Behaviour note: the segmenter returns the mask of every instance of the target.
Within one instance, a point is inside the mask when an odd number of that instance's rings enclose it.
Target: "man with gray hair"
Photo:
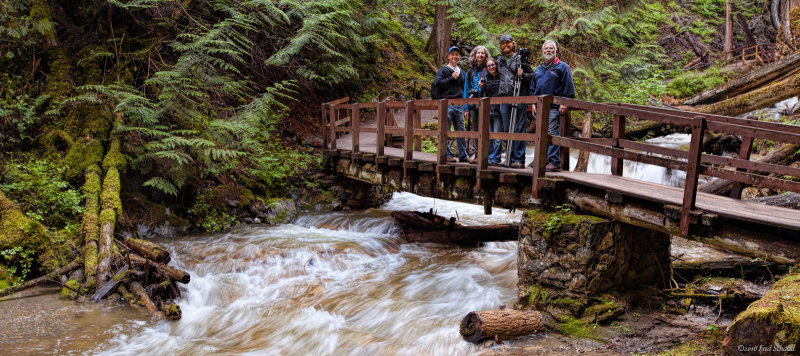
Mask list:
[[[530,87],[530,95],[551,95],[570,98],[574,98],[574,83],[571,68],[557,57],[557,47],[555,42],[551,40],[546,40],[542,47],[542,53],[545,61],[537,67],[534,72]],[[549,110],[548,134],[553,135],[559,135],[559,121],[560,115],[565,114],[568,109],[568,106],[551,104],[551,108],[536,108]],[[560,157],[560,147],[549,143],[547,151],[547,160],[546,171],[551,172],[559,171],[561,166]]]

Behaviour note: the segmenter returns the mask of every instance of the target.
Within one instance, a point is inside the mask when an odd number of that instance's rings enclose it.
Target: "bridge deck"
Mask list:
[[[696,205],[698,209],[731,219],[780,227],[800,232],[800,211],[779,207],[763,205],[712,194],[697,192]],[[629,196],[659,203],[680,206],[683,202],[683,188],[673,187],[607,174],[601,174],[563,171],[554,173],[546,173],[552,177],[561,177],[570,182],[605,190],[614,191]],[[490,166],[488,170],[500,173],[514,173],[518,175],[532,177],[533,173],[532,168],[515,169],[503,167],[494,167]],[[421,152],[413,152],[414,161],[436,164],[436,154]],[[392,158],[403,159],[403,149],[384,147],[385,155]],[[368,143],[360,145],[359,151],[363,153],[376,153],[375,144]],[[337,145],[343,150],[351,150],[351,145],[349,139],[339,139]],[[451,163],[447,166],[476,166],[468,163]]]

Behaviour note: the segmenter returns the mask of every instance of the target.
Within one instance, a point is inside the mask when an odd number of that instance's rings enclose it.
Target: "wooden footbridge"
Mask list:
[[[738,197],[743,185],[773,188],[781,191],[800,192],[800,168],[749,161],[754,139],[800,145],[800,127],[762,121],[624,104],[604,104],[550,96],[527,96],[472,99],[389,101],[374,103],[347,103],[347,98],[323,104],[321,109],[326,160],[343,175],[377,184],[387,184],[390,179],[402,177],[402,184],[395,184],[396,188],[424,195],[483,203],[488,214],[493,204],[510,207],[551,206],[568,202],[584,212],[717,245],[731,250],[780,262],[800,262],[800,210],[754,204],[734,198],[697,192],[700,174],[736,182],[732,196]],[[534,104],[538,108],[549,108],[551,104],[564,105],[571,110],[589,111],[614,117],[612,138],[580,138],[568,136],[569,112],[561,117],[560,136],[547,135],[548,110],[536,110],[535,133],[489,133],[489,105],[515,103]],[[629,140],[624,136],[627,117],[686,127],[692,133],[689,149],[674,149]],[[489,139],[526,141],[534,147],[533,168],[515,169],[488,165]],[[683,189],[622,177],[622,171],[624,159],[687,172]],[[450,138],[477,139],[477,164],[446,162],[446,146],[439,143],[436,154],[421,152],[422,137],[429,137],[440,143]],[[568,171],[569,149],[583,150],[612,157],[609,175]],[[742,138],[742,148],[737,158],[702,153],[701,148],[705,131],[735,135]],[[447,105],[479,105],[479,131],[448,131]],[[545,172],[547,144],[551,142],[562,147],[562,172]],[[426,110],[438,112],[438,130],[421,128],[421,113]],[[474,193],[461,194],[447,193],[447,189],[460,189],[453,182],[459,178],[468,178]],[[404,110],[405,120],[403,126],[395,124],[390,112]],[[360,119],[363,112],[376,116],[375,125],[363,126]],[[403,138],[402,148],[387,146],[393,136]],[[502,192],[521,195],[519,200],[504,199]],[[426,181],[424,176],[430,177],[428,189],[416,185]],[[336,138],[350,133],[348,141]]]

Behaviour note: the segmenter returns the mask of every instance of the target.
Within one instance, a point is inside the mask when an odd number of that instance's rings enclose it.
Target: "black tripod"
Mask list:
[[[513,133],[516,125],[517,117],[518,104],[514,103],[511,107],[510,125],[508,129],[508,133]],[[513,97],[518,97],[520,92],[522,80],[521,76],[517,75],[514,80]],[[506,167],[509,167],[511,163],[511,158],[512,140],[508,138],[507,142],[506,153],[506,159],[505,163]]]

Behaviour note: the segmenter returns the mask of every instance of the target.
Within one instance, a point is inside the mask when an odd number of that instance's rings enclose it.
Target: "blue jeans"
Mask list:
[[[518,104],[517,107],[515,126],[512,128],[514,133],[523,133],[527,132],[527,118],[526,116],[527,104]],[[507,160],[512,163],[517,162],[524,163],[525,159],[526,143],[525,141],[512,141],[511,150],[511,158],[507,157]],[[500,110],[502,118],[504,130],[508,130],[510,126],[512,106],[512,104],[500,104]]]
[[[464,115],[463,110],[461,105],[448,105],[448,130],[452,127],[454,131],[465,131]],[[464,138],[456,138],[458,149],[458,156],[459,160],[464,161],[469,157],[468,155]],[[451,157],[450,147],[451,139],[448,138],[446,156]]]
[[[551,108],[549,111],[548,134],[556,136],[559,136],[559,125],[560,113],[557,108]],[[552,144],[548,144],[547,153],[547,163],[555,166],[561,168],[560,153],[560,147]]]
[[[502,151],[503,142],[502,140],[493,139],[489,141],[489,145],[488,162],[500,163]],[[507,132],[503,125],[502,116],[498,114],[490,115],[490,132]]]

